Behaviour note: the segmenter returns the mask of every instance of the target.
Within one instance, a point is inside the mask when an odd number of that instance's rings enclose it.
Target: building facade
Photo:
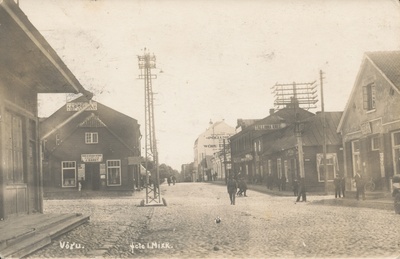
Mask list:
[[[42,183],[43,179],[40,166],[40,149],[39,126],[37,103],[37,93],[82,93],[90,100],[91,94],[85,90],[69,69],[65,65],[56,53],[30,22],[14,1],[6,0],[0,0],[0,67],[0,184],[0,220],[16,216],[38,212],[43,212],[42,199]]]
[[[194,144],[194,170],[198,180],[206,180],[207,175],[206,172],[213,174],[211,159],[215,153],[220,151],[224,149],[224,141],[226,146],[229,142],[229,138],[235,133],[235,129],[223,121],[212,123],[212,121],[206,131],[199,135]]]
[[[232,167],[235,174],[240,173],[245,176],[249,182],[254,182],[261,181],[265,178],[266,166],[261,160],[260,153],[261,155],[261,148],[262,142],[260,137],[266,134],[274,132],[287,127],[292,124],[298,119],[303,119],[313,115],[313,114],[303,109],[299,108],[296,109],[290,106],[277,111],[272,110],[271,108],[269,116],[259,120],[249,120],[250,124],[245,124],[246,120],[238,120],[238,132],[230,138],[231,146]]]
[[[303,155],[304,175],[307,191],[325,191],[325,182],[323,146],[324,141],[323,136],[324,127],[323,116],[325,116],[326,154],[327,181],[329,184],[329,190],[333,190],[333,181],[335,177],[343,175],[343,153],[341,137],[336,130],[343,112],[325,112],[325,114],[319,113],[298,122],[297,125],[300,125],[301,131],[301,141],[303,149]],[[294,180],[301,179],[300,170],[299,149],[298,151],[299,140],[295,130],[297,124],[292,124],[286,127],[271,133],[264,134],[254,141],[261,141],[261,148],[258,150],[263,173],[265,181],[269,181],[274,186],[281,185],[283,176],[286,181],[286,185],[290,190]]]
[[[400,79],[399,75],[400,67],[400,51],[386,51],[384,52],[369,52],[365,53],[356,79],[341,120],[337,130],[342,136],[344,149],[345,165],[345,175],[350,183],[358,171],[366,180],[374,182],[377,190],[390,190],[390,178],[395,174],[400,174]],[[352,184],[348,187],[354,188]]]
[[[76,191],[79,187],[79,182],[84,190],[105,191],[133,191],[140,179],[139,164],[129,164],[130,158],[140,157],[140,126],[136,120],[97,102],[87,102],[80,97],[62,107],[48,118],[41,123],[44,155],[43,168],[45,192],[58,191]]]

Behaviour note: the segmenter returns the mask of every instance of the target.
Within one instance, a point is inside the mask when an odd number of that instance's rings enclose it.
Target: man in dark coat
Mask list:
[[[300,178],[299,189],[299,191],[296,202],[299,202],[300,201],[300,197],[302,198],[302,202],[306,202],[306,195],[305,180],[304,178]]]
[[[231,204],[231,205],[235,205],[235,198],[237,190],[237,183],[235,179],[234,179],[232,175],[230,175],[228,180],[227,183],[227,190],[230,198]]]
[[[334,179],[335,194],[335,198],[341,197],[341,180],[339,176],[336,176]]]

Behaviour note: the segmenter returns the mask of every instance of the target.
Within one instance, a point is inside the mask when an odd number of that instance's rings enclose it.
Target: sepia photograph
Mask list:
[[[218,0],[0,0],[0,258],[247,258],[400,258],[400,186],[400,0]]]

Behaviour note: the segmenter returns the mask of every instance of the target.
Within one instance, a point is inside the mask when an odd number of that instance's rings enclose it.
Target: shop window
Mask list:
[[[5,152],[4,167],[6,178],[8,184],[20,183],[24,183],[24,170],[23,147],[23,127],[22,118],[16,115],[6,111],[4,119],[5,133]]]
[[[375,85],[376,84],[372,83],[368,85],[363,87],[363,108],[368,111],[375,110],[376,106],[375,105],[376,96]]]
[[[380,147],[380,138],[378,137],[375,137],[371,138],[371,150],[374,151],[379,151]]]
[[[120,160],[108,160],[107,163],[107,185],[110,186],[116,186],[121,185],[121,164]]]
[[[63,161],[62,164],[62,187],[76,187],[76,162],[74,161]]]
[[[330,181],[333,181],[334,179],[338,174],[339,167],[336,153],[329,153],[327,154],[326,155],[326,167],[328,179],[326,180]],[[324,158],[323,154],[318,153],[316,159],[317,157],[317,163],[318,179],[321,183],[325,181],[325,173],[324,168],[325,170]]]
[[[94,144],[98,143],[98,133],[96,132],[86,132],[85,135],[85,143],[88,144]]]

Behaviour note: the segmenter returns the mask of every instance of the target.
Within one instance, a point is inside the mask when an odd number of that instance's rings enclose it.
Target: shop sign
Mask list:
[[[93,111],[97,110],[97,102],[70,102],[71,103],[67,103],[66,107],[68,112],[69,111],[79,111],[83,109],[88,103],[89,105],[86,109],[86,111]]]
[[[105,175],[106,173],[106,168],[105,164],[100,164],[100,175]]]
[[[81,154],[81,158],[82,162],[102,162],[103,160],[103,154]]]

